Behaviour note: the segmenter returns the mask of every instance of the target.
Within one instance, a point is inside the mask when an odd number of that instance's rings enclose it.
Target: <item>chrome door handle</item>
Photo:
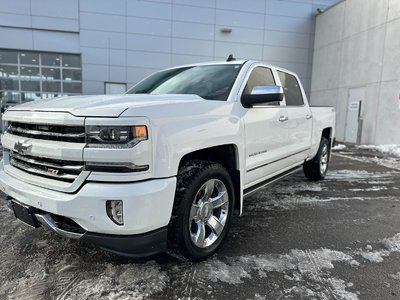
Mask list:
[[[286,115],[286,117],[284,116],[280,116],[279,121],[282,122],[286,121],[289,119]]]
[[[307,120],[312,118],[312,115],[308,114],[307,113],[306,118]]]

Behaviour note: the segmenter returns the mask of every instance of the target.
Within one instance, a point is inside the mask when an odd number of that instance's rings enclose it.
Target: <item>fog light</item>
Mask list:
[[[123,217],[123,201],[121,200],[107,200],[106,203],[106,209],[108,217],[115,223],[118,225],[122,225],[124,224]]]

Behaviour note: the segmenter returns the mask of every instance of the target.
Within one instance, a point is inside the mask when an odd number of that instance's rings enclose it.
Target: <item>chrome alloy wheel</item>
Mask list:
[[[328,153],[329,155],[328,147],[325,143],[321,151],[320,166],[320,170],[322,174],[326,174],[325,173],[327,169],[328,163]]]
[[[196,194],[191,207],[189,219],[189,231],[192,242],[199,248],[205,248],[210,246],[217,241],[219,237],[222,233],[226,223],[229,209],[229,196],[225,184],[221,181],[217,179],[210,179],[202,185]]]

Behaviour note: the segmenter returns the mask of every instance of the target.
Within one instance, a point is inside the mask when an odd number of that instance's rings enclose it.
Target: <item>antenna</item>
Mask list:
[[[233,61],[235,61],[237,59],[233,57],[233,54],[230,54],[227,59],[226,61],[228,62]]]

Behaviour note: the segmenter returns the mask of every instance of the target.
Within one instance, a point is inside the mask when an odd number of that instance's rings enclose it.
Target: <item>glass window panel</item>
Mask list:
[[[40,80],[40,71],[38,67],[22,66],[21,65],[20,70],[21,79],[27,79],[36,80]]]
[[[1,103],[4,104],[15,104],[20,103],[20,93],[18,92],[0,91],[0,95]]]
[[[81,83],[67,82],[63,82],[63,92],[66,93],[81,93],[82,85]]]
[[[47,68],[43,67],[42,70],[42,76],[43,80],[60,80],[60,69],[54,68]]]
[[[0,77],[14,78],[18,78],[18,68],[17,66],[13,66],[1,65],[0,63]]]
[[[41,64],[47,66],[60,66],[61,64],[61,55],[57,54],[46,53],[42,53],[41,56]]]
[[[7,78],[0,78],[0,90],[19,90],[18,80]]]
[[[81,70],[65,69],[63,69],[63,80],[72,81],[70,80],[77,81],[81,81]]]
[[[33,65],[39,65],[39,55],[38,53],[22,51],[20,53],[20,64]]]
[[[62,55],[62,61],[63,67],[69,67],[80,68],[81,66],[80,56],[78,55]]]
[[[0,50],[0,63],[13,64],[17,64],[18,62],[17,51],[7,50]]]
[[[43,80],[42,85],[43,92],[61,92],[61,84],[60,82],[52,81],[44,81]]]
[[[23,92],[22,92],[21,95],[21,99],[23,103],[26,102],[32,101],[40,99],[42,99],[42,94],[40,93]]]
[[[301,91],[300,86],[295,76],[292,75],[281,71],[278,71],[278,75],[279,77],[284,91],[286,103],[287,106],[300,106],[304,104]]]
[[[59,97],[62,95],[59,93],[45,93],[42,95],[43,99],[49,99]]]
[[[24,91],[40,91],[40,82],[38,81],[31,81],[21,80],[21,90]]]

